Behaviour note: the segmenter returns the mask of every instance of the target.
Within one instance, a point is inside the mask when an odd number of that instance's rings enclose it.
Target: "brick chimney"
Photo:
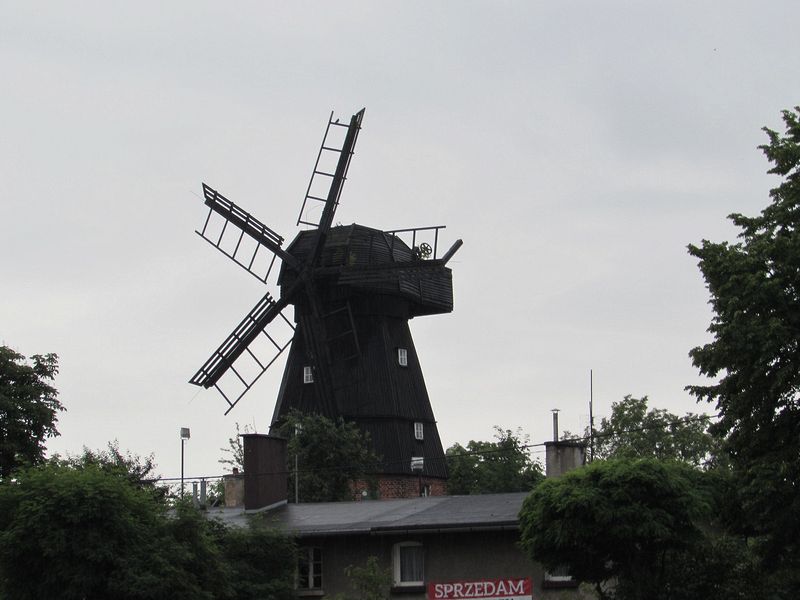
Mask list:
[[[243,439],[244,494],[244,510],[255,512],[275,507],[287,503],[287,472],[286,468],[287,440],[283,438],[263,434],[250,433],[240,435]]]
[[[230,508],[241,507],[244,503],[244,480],[243,475],[239,473],[238,469],[234,467],[232,474],[228,474],[223,477],[224,489],[225,507]]]

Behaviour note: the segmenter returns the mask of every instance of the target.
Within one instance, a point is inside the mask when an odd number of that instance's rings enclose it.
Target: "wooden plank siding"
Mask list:
[[[290,351],[279,396],[273,417],[273,423],[293,408],[309,413],[319,413],[333,419],[341,417],[353,422],[370,434],[375,452],[383,458],[382,474],[412,474],[410,463],[411,456],[425,456],[424,476],[447,477],[444,454],[420,364],[406,318],[399,316],[357,314],[354,318],[361,351],[360,358],[342,361],[337,355],[332,357],[331,371],[334,388],[335,408],[326,410],[319,394],[318,383],[303,384],[303,366],[314,366],[306,351],[302,333],[298,331]],[[421,443],[414,438],[413,422],[422,422],[424,426],[424,439]],[[407,348],[408,366],[399,366],[397,348]]]
[[[410,317],[451,312],[453,308],[452,271],[438,261],[428,261],[416,259],[411,250],[402,240],[378,230],[354,224],[332,228],[327,236],[319,267],[315,271],[315,280],[331,288],[342,286],[351,290],[353,294],[394,294],[402,296],[411,302]],[[314,231],[301,232],[289,246],[288,251],[302,263],[308,256],[312,248]],[[297,273],[287,266],[283,266],[278,281],[283,289],[287,289],[296,281]]]
[[[374,450],[383,460],[377,474],[411,475],[411,457],[425,457],[423,476],[445,479],[447,475],[444,453],[408,322],[414,316],[451,312],[453,308],[452,273],[440,260],[422,260],[399,238],[375,229],[355,224],[331,228],[326,235],[319,263],[309,271],[319,312],[314,317],[305,286],[298,286],[293,298],[285,298],[294,305],[296,328],[273,417],[273,426],[291,409],[321,414],[333,419],[343,418],[356,424],[371,436]],[[316,231],[305,231],[298,234],[286,250],[302,265],[311,257]],[[279,277],[282,290],[289,290],[298,279],[298,272],[284,264]],[[315,341],[316,351],[306,346],[311,328],[324,333],[324,346]],[[303,368],[310,365],[318,375],[313,383],[304,383]],[[398,359],[398,347],[407,349],[408,366],[400,366]],[[414,422],[423,422],[424,440],[415,440]],[[321,387],[326,379],[333,389],[325,393]]]

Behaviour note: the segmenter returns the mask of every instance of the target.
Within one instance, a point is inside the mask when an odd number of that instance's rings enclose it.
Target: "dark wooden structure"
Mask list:
[[[376,453],[382,457],[381,475],[443,479],[447,476],[442,446],[408,323],[411,318],[453,311],[452,272],[446,265],[462,243],[459,239],[445,252],[440,254],[439,239],[443,226],[384,231],[355,224],[333,226],[333,220],[363,117],[363,109],[343,125],[331,116],[297,223],[314,227],[301,233],[284,249],[282,237],[216,191],[203,184],[208,216],[200,235],[264,283],[280,258],[279,299],[267,293],[191,379],[191,384],[216,388],[229,404],[227,414],[282,352],[291,345],[273,417],[273,426],[291,409],[353,421],[370,434]],[[294,319],[287,319],[281,311],[290,304],[294,306]],[[342,128],[345,136],[338,143],[333,141],[335,129]],[[318,220],[308,216],[321,209]]]
[[[246,510],[262,510],[268,507],[272,507],[286,502],[287,494],[286,462],[287,440],[267,435],[247,433],[242,435],[243,440],[244,498],[244,506]]]

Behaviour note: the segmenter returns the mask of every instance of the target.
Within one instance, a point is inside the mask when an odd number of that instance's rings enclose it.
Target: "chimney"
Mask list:
[[[244,507],[246,512],[254,512],[269,509],[287,503],[286,439],[264,434],[249,433],[240,435],[243,439],[244,493]]]
[[[553,441],[545,442],[546,454],[546,460],[545,471],[546,477],[558,477],[569,471],[584,465],[586,457],[586,446],[585,442],[567,440],[559,441],[558,424],[558,409],[553,409]]]
[[[235,466],[232,473],[224,476],[224,490],[225,508],[231,508],[242,507],[244,504],[244,479]]]
[[[553,442],[559,442],[558,419],[558,415],[559,409],[552,409],[553,417]]]

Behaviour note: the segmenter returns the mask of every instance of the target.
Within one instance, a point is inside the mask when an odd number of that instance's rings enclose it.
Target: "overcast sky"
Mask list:
[[[562,427],[576,432],[587,424],[590,368],[594,374],[595,414],[602,418],[623,395],[650,396],[651,405],[677,412],[714,412],[714,406],[697,405],[683,387],[699,380],[686,353],[708,339],[708,294],[686,244],[733,238],[735,231],[725,218],[730,212],[758,213],[776,182],[757,146],[765,141],[761,126],[781,129],[780,110],[800,103],[799,2],[490,2],[318,3],[98,2],[66,3],[0,2],[0,180],[2,184],[0,342],[26,355],[54,352],[60,356],[61,436],[47,443],[51,453],[103,447],[109,439],[138,454],[154,453],[162,476],[180,474],[179,427],[192,428],[185,455],[187,476],[222,473],[217,460],[237,421],[267,431],[283,366],[277,363],[227,418],[218,395],[186,382],[265,291],[264,287],[194,234],[205,218],[200,181],[207,182],[289,239],[330,111],[343,118],[366,106],[365,120],[335,220],[387,229],[444,224],[444,246],[462,237],[465,244],[452,261],[455,307],[453,314],[417,318],[411,325],[443,443],[492,438],[492,425],[524,430],[535,443],[551,438],[551,408],[560,408]]]

